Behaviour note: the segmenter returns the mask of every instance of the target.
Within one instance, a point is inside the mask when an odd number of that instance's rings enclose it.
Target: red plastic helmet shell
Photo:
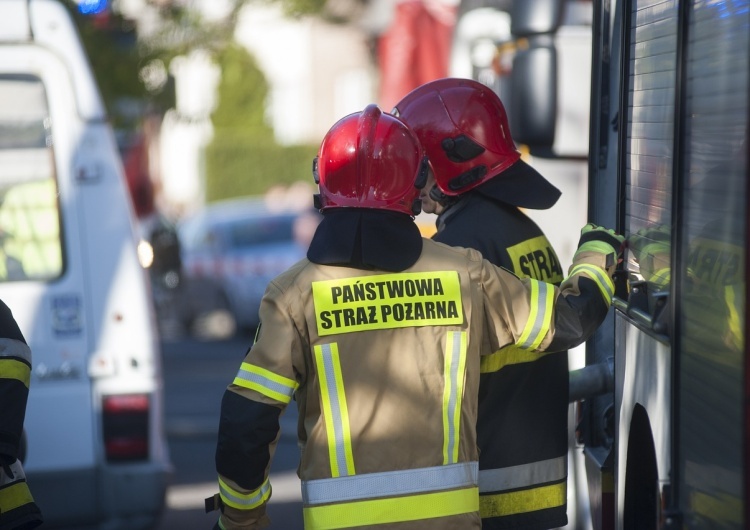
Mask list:
[[[315,177],[319,187],[320,210],[344,207],[382,209],[414,215],[414,206],[419,197],[418,181],[426,169],[424,162],[424,153],[417,137],[403,121],[392,115],[381,111],[375,104],[367,106],[364,111],[346,116],[333,125],[322,141],[314,169]]]
[[[438,188],[446,195],[455,196],[463,193],[498,175],[519,160],[521,156],[512,138],[506,112],[501,100],[493,90],[478,82],[468,79],[444,78],[424,84],[410,92],[397,104],[392,113],[404,120],[417,135],[426,152],[433,170]]]

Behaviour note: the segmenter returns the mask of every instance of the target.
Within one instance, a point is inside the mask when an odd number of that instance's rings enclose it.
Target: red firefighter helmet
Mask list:
[[[546,208],[552,205],[560,195],[559,191],[530,166],[523,162],[512,138],[506,112],[502,102],[496,93],[485,85],[470,79],[444,78],[427,83],[413,90],[398,103],[391,113],[402,119],[416,133],[426,152],[435,175],[437,187],[447,196],[460,195],[498,176],[513,166],[500,180],[505,182],[483,187],[487,194],[517,206],[536,208]]]
[[[418,138],[403,121],[388,113],[384,113],[372,103],[364,111],[348,115],[335,123],[324,138],[313,166],[314,178],[319,187],[318,206],[321,210],[344,207],[380,209],[415,215],[420,212],[419,189],[425,184],[428,165]]]

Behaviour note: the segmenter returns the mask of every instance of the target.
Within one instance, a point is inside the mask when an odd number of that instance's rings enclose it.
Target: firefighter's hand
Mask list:
[[[590,223],[582,228],[577,252],[588,251],[596,252],[608,255],[613,253],[617,258],[617,260],[621,259],[625,241],[625,237],[612,230]]]
[[[642,261],[648,257],[660,254],[669,254],[671,249],[671,232],[669,226],[659,225],[655,225],[638,230],[628,238],[627,243],[628,248],[632,250],[637,260]]]

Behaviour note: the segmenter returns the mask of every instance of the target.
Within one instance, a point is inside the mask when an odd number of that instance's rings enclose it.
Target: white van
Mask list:
[[[162,380],[159,345],[148,279],[137,258],[135,220],[114,137],[75,27],[64,6],[53,0],[4,0],[0,2],[0,297],[11,309],[31,348],[33,366],[25,425],[27,449],[24,465],[30,487],[49,527],[96,528],[136,530],[154,528],[164,507],[170,464],[163,424]]]

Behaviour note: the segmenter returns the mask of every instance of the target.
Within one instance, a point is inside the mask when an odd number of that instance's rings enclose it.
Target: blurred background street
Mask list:
[[[204,513],[204,499],[218,492],[214,459],[220,404],[224,390],[234,377],[251,339],[247,337],[234,337],[224,341],[201,341],[190,339],[169,340],[162,343],[164,362],[166,429],[169,449],[174,471],[168,488],[165,512],[156,530],[209,530],[216,522],[218,512]],[[303,530],[299,481],[296,474],[298,455],[296,436],[296,410],[293,403],[283,414],[281,439],[272,466],[271,479],[273,494],[268,511],[272,520],[272,528],[291,530]]]

